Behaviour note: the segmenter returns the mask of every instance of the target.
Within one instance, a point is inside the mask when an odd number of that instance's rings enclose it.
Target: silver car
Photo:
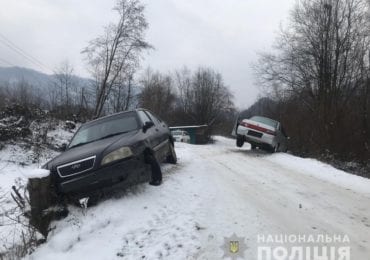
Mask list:
[[[273,152],[280,152],[278,151],[287,152],[287,143],[288,137],[285,132],[280,122],[266,117],[254,116],[249,119],[244,119],[238,122],[236,126],[236,130],[237,138],[236,145],[241,148],[245,142],[249,142],[253,150],[257,147]]]
[[[190,143],[190,137],[188,133],[188,132],[180,130],[173,130],[175,131],[171,131],[173,137],[176,142],[181,142]]]

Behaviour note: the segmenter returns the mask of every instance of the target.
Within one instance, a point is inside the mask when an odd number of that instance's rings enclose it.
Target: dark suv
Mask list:
[[[141,182],[147,180],[151,177],[151,184],[158,185],[163,181],[159,162],[166,160],[170,163],[176,163],[177,160],[172,136],[167,124],[147,110],[138,109],[131,111],[123,112],[100,118],[82,125],[75,134],[65,151],[44,165],[44,168],[49,169],[57,192],[63,194],[78,194],[85,193],[122,182],[129,184]]]

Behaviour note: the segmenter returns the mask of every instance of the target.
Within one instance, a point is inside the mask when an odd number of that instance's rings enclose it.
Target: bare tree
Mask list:
[[[173,85],[173,81],[171,77],[167,75],[163,75],[158,72],[154,73],[150,68],[147,68],[144,74],[141,79],[142,90],[139,96],[139,106],[145,108],[149,109],[155,113],[168,122],[172,122],[171,114],[173,113],[176,96],[175,91]]]
[[[229,90],[225,85],[223,81],[222,75],[208,68],[200,68],[192,75],[191,85],[190,89],[185,91],[187,100],[186,102],[190,108],[189,114],[193,119],[196,124],[203,124],[212,125],[216,123],[222,113],[234,108],[232,100],[233,96]]]
[[[76,92],[76,85],[74,81],[74,70],[72,66],[68,61],[65,61],[61,63],[61,64],[55,71],[54,78],[55,76],[57,86],[59,90],[59,105],[63,105],[67,108],[72,104],[71,95],[71,91]]]
[[[256,67],[257,75],[260,83],[270,86],[279,94],[279,98],[285,97],[289,99],[294,96],[307,108],[316,122],[313,132],[313,140],[317,145],[324,144],[327,149],[334,150],[340,139],[345,137],[343,132],[336,131],[343,125],[344,118],[353,98],[361,88],[364,82],[365,57],[369,48],[368,20],[366,19],[368,6],[364,0],[300,0],[291,13],[290,22],[287,28],[281,30],[275,49],[275,53],[262,54]]]
[[[192,77],[191,72],[187,67],[183,67],[182,69],[175,72],[175,75],[174,80],[178,90],[178,98],[179,100],[178,109],[182,111],[180,112],[186,115],[191,113],[192,107],[192,103],[194,91],[193,93],[192,88]]]
[[[120,75],[118,81],[117,79],[117,83],[112,86],[112,94],[110,98],[109,99],[109,103],[111,103],[113,107],[113,112],[118,112],[127,110],[135,106],[134,101],[135,103],[135,94],[136,90],[134,89],[135,87],[133,71],[132,73],[127,72],[123,75]]]
[[[102,112],[106,102],[111,93],[113,87],[117,84],[120,79],[125,78],[128,72],[132,74],[132,69],[138,66],[140,53],[151,46],[144,40],[144,33],[148,26],[144,14],[144,7],[139,0],[117,0],[114,10],[119,16],[119,20],[116,24],[111,24],[106,27],[103,35],[98,37],[90,42],[88,47],[82,51],[86,56],[96,83],[96,94],[95,117],[99,117]]]

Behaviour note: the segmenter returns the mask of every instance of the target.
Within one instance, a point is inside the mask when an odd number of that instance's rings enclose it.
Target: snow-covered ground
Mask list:
[[[23,217],[21,212],[14,201],[11,196],[13,186],[19,189],[20,195],[23,196],[27,182],[27,178],[34,176],[37,170],[46,162],[58,154],[58,152],[53,151],[44,146],[39,149],[27,142],[13,142],[5,145],[0,151],[0,259],[3,259],[1,254],[12,249],[13,247],[23,243],[23,239],[27,240],[27,227],[23,224],[28,221]],[[61,146],[61,144],[69,141],[74,132],[63,130],[63,124],[57,126],[55,130],[48,132],[48,142],[56,146]]]
[[[141,184],[126,192],[118,193],[95,206],[85,209],[71,206],[69,216],[63,220],[53,223],[54,229],[49,235],[48,240],[27,258],[34,259],[221,259],[225,253],[222,249],[226,237],[233,235],[245,239],[246,248],[243,259],[257,259],[258,238],[264,235],[306,235],[349,236],[352,260],[368,260],[370,255],[370,180],[348,174],[312,159],[303,159],[287,154],[268,154],[261,151],[250,151],[248,144],[243,148],[236,148],[233,140],[217,137],[215,144],[200,146],[176,143],[176,149],[179,159],[178,165],[163,165],[164,183],[158,187]],[[327,244],[323,241],[318,245],[323,246]],[[2,181],[4,168],[0,176]]]

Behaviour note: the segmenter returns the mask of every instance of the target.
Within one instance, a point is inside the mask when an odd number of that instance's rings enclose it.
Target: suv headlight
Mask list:
[[[130,148],[128,147],[122,147],[110,153],[104,157],[101,163],[101,165],[103,165],[119,160],[124,159],[133,155],[133,154]]]

